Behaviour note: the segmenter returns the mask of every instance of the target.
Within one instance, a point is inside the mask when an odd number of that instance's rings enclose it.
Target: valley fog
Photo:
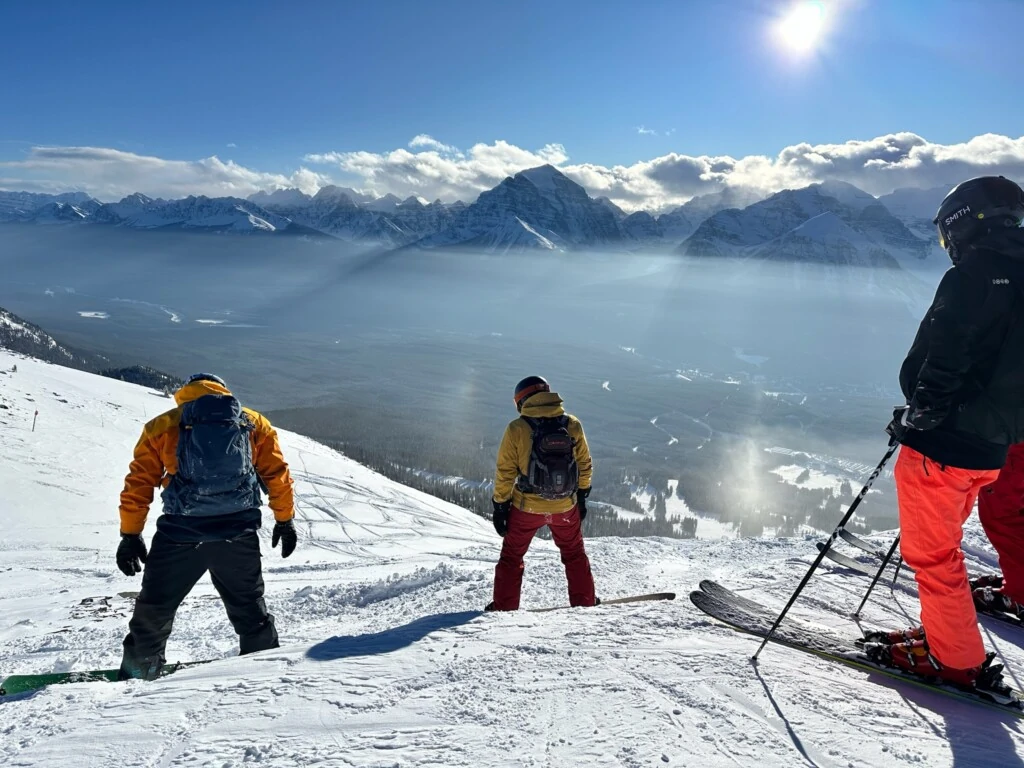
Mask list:
[[[533,372],[547,377],[585,425],[598,467],[597,490],[621,510],[627,498],[660,493],[670,498],[669,514],[686,510],[734,523],[743,532],[798,532],[800,524],[831,528],[838,516],[841,480],[857,486],[885,449],[884,426],[899,401],[897,371],[940,274],[789,263],[695,259],[651,253],[490,254],[363,251],[332,240],[7,227],[0,237],[0,303],[74,346],[99,352],[120,364],[142,363],[180,375],[206,369],[225,375],[235,392],[285,426],[338,445],[358,459],[480,481],[489,477],[502,427],[515,413],[510,398],[515,381]],[[896,516],[890,483],[883,481],[861,519],[869,529],[891,525]]]

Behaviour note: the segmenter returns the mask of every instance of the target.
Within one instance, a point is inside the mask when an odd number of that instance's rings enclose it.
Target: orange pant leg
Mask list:
[[[910,448],[902,446],[895,469],[901,532],[901,552],[906,563],[914,570],[919,589],[922,621],[931,653],[945,666],[956,669],[965,669],[983,664],[985,653],[961,550],[962,526],[971,513],[980,490],[995,480],[999,470],[968,470],[952,467],[943,467]]]

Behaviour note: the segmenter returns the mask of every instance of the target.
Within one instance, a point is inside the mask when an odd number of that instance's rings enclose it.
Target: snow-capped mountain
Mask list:
[[[26,222],[37,221],[44,222],[73,220],[77,216],[76,211],[87,216],[94,212],[101,204],[83,192],[73,192],[58,194],[50,194],[23,192],[0,191],[0,222]]]
[[[0,307],[0,348],[31,357],[39,360],[77,368],[87,368],[92,366],[96,360],[73,351],[56,340],[39,327]]]
[[[312,197],[295,188],[279,189],[270,192],[260,191],[249,196],[247,200],[271,211],[275,207],[286,207],[299,208],[309,205],[312,201]]]
[[[759,640],[734,631],[697,610],[685,596],[709,577],[778,612],[816,554],[809,537],[674,541],[654,538],[587,537],[586,544],[599,596],[605,599],[671,589],[676,600],[538,613],[485,613],[501,543],[489,522],[459,507],[404,487],[303,436],[278,430],[295,481],[297,549],[287,561],[271,545],[269,511],[259,534],[267,605],[275,617],[282,647],[238,658],[238,641],[211,581],[203,577],[178,610],[167,650],[168,661],[212,660],[154,681],[72,683],[5,698],[0,764],[29,768],[106,768],[110,766],[431,766],[668,766],[791,768],[798,765],[903,768],[1002,768],[1021,764],[1024,736],[1008,715],[776,645],[767,646],[756,668],[748,662]],[[0,353],[0,675],[115,668],[140,578],[123,576],[113,561],[118,539],[116,505],[133,446],[147,417],[172,403],[161,392]],[[789,615],[846,638],[862,633],[849,614],[869,580],[825,564]],[[566,604],[564,567],[552,541],[537,539],[528,552],[523,609]],[[899,586],[875,592],[863,611],[862,628],[899,629],[919,613],[915,590]],[[1024,663],[1017,633],[984,620],[986,641],[1013,677]],[[966,526],[963,550],[969,570],[988,573],[996,556],[975,522]],[[885,550],[895,533],[873,535],[872,545]],[[151,542],[159,501],[142,536]]]
[[[693,233],[698,223],[686,211],[684,205],[657,217],[657,224],[666,242],[677,244]]]
[[[693,256],[708,257],[724,256],[785,259],[792,247],[791,259],[828,263],[858,264],[867,266],[894,265],[905,259],[924,261],[929,253],[929,244],[915,235],[874,197],[851,185],[840,182],[830,182],[796,190],[786,190],[743,209],[728,209],[720,211],[701,223],[693,234],[679,246],[678,252]]]
[[[34,210],[23,221],[44,224],[56,224],[81,223],[87,220],[90,214],[78,206],[67,202],[50,202]]]
[[[580,247],[596,248],[619,247],[623,242],[623,236],[613,213],[607,206],[591,198],[583,187],[571,180],[551,165],[544,165],[507,178],[493,189],[483,193],[444,229],[415,243],[415,247],[427,249],[457,247],[477,248],[497,252],[527,249],[558,250]]]
[[[285,217],[265,209],[250,201],[232,197],[216,198],[193,196],[177,200],[154,199],[140,193],[132,194],[115,203],[104,204],[82,193],[70,193],[63,195],[0,192],[0,222],[42,224],[102,224],[137,229],[180,229],[202,231],[221,231],[237,233],[291,234],[309,232]]]
[[[596,201],[607,208],[612,214],[617,221],[621,221],[622,219],[626,218],[627,214],[622,209],[606,196],[596,197]]]
[[[159,229],[174,228],[211,231],[229,231],[239,233],[278,233],[296,229],[288,218],[272,213],[249,201],[239,198],[211,198],[204,196],[192,196],[179,200],[152,199],[142,194],[133,194],[116,203],[104,205],[94,214],[95,220],[137,229]]]
[[[901,188],[879,198],[879,202],[899,218],[917,235],[931,242],[936,242],[937,232],[933,221],[940,204],[952,188],[951,185],[927,189],[911,188]]]
[[[736,187],[727,187],[720,191],[697,196],[693,198],[678,208],[673,213],[677,211],[685,215],[689,221],[693,222],[695,227],[718,212],[729,209],[743,209],[764,199],[765,195],[748,189]]]
[[[817,215],[750,253],[753,258],[781,261],[812,262],[840,266],[864,266],[894,268],[899,266],[898,262],[885,248],[851,227],[833,212],[828,211]]]
[[[619,223],[622,232],[625,237],[643,243],[661,243],[667,239],[665,229],[660,218],[656,218],[646,211],[638,211],[622,219]]]
[[[354,242],[370,242],[392,247],[402,246],[438,231],[448,224],[453,217],[452,209],[438,201],[426,204],[416,197],[409,197],[404,201],[393,195],[374,198],[351,189],[331,185],[321,188],[313,198],[295,190],[280,190],[272,194],[260,193],[249,198],[263,200],[267,209],[303,225],[338,238]]]

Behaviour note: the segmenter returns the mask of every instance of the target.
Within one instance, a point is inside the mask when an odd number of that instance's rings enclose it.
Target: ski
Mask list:
[[[874,578],[878,568],[860,562],[830,547],[825,557],[846,569],[852,570],[869,577]],[[1024,627],[1024,620],[1014,615],[1000,611],[988,610],[981,608],[976,605],[976,611],[979,616],[985,616],[1016,627]],[[899,587],[916,590],[916,583],[912,571],[904,564],[899,573]],[[977,574],[968,574],[973,588],[973,582],[982,577]],[[820,552],[825,547],[824,543],[818,542],[817,547]]]
[[[838,551],[834,547],[830,547],[825,556],[829,559],[843,567],[873,578],[877,571],[877,566],[873,567],[867,564],[862,563]],[[913,572],[904,565],[900,570],[899,578],[908,582],[914,582]],[[820,552],[825,546],[824,543],[818,542],[817,547]]]
[[[853,640],[839,636],[832,630],[821,628],[787,617],[771,637],[771,642],[869,672],[878,672],[896,680],[902,681],[955,698],[976,703],[1024,718],[1024,693],[1010,688],[1005,696],[997,692],[969,691],[879,664],[869,659]],[[734,630],[762,638],[767,636],[777,616],[774,611],[761,604],[739,595],[713,581],[702,581],[699,590],[690,594],[691,601],[696,607]]]
[[[884,559],[886,553],[878,549],[869,542],[844,528],[838,530],[838,535],[853,546],[867,553],[875,556],[880,559]]]
[[[0,683],[0,696],[11,696],[44,688],[53,685],[96,682],[118,682],[118,669],[103,669],[56,673],[46,673],[26,675],[12,675],[5,678]],[[158,677],[164,677],[184,668],[204,664],[211,660],[183,662],[163,665]]]
[[[677,594],[670,592],[661,592],[634,596],[606,599],[602,599],[598,607],[638,602],[669,600],[674,600]],[[547,612],[567,609],[571,607],[567,605],[542,608],[526,609],[530,612]]]

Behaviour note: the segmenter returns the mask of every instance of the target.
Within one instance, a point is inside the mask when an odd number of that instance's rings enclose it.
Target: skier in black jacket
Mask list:
[[[1000,666],[990,665],[994,654],[987,654],[978,628],[974,603],[961,548],[962,526],[973,510],[979,492],[997,478],[1010,446],[1024,439],[1024,231],[1019,228],[1024,215],[1024,190],[1002,176],[974,178],[955,187],[941,204],[936,219],[940,241],[954,264],[943,277],[900,372],[900,384],[909,405],[897,409],[887,431],[902,444],[895,470],[904,560],[915,572],[920,594],[922,627],[889,634],[882,648],[883,660],[896,666],[964,686],[990,687],[998,683]],[[997,535],[984,526],[1001,558],[1022,559],[1021,536]],[[1024,528],[1024,517],[1019,517],[1018,528]]]

